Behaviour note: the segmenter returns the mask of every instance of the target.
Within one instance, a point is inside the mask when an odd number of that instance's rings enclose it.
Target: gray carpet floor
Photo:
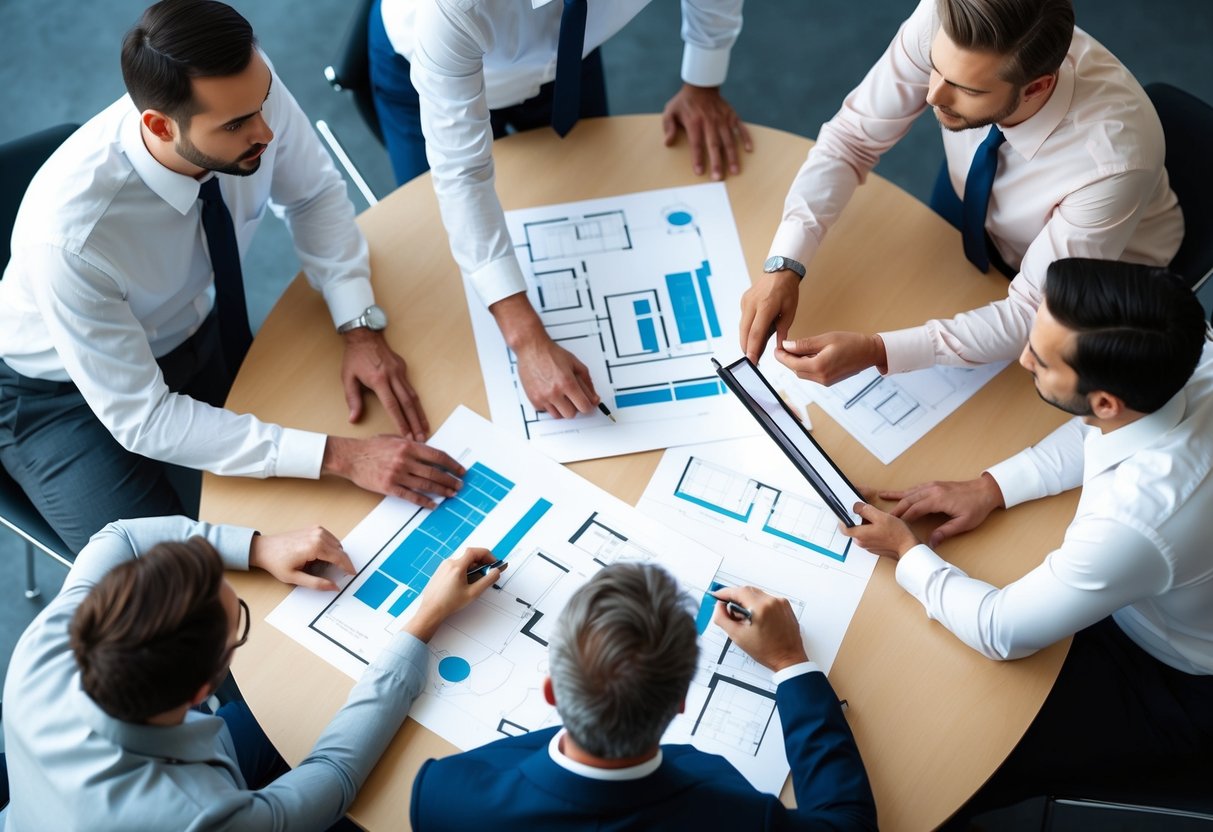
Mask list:
[[[913,4],[912,0],[750,0],[745,9],[745,28],[734,51],[725,94],[745,120],[813,137],[882,51]],[[121,37],[146,5],[145,0],[1,0],[0,19],[0,142],[58,123],[83,122],[124,92],[117,63]],[[392,189],[392,177],[385,153],[363,126],[349,97],[333,92],[322,77],[322,68],[334,59],[348,24],[348,0],[234,0],[233,4],[250,19],[283,80],[312,118],[323,118],[333,125],[375,191],[383,195]],[[1078,22],[1119,56],[1143,83],[1165,80],[1213,103],[1213,0],[1075,0]],[[615,113],[658,112],[677,87],[680,56],[678,2],[657,0],[603,48],[611,110]],[[251,319],[258,325],[299,267],[284,226],[267,218],[246,264]],[[942,155],[933,118],[927,113],[877,167],[876,171],[925,201]],[[17,636],[62,582],[63,571],[43,557],[38,563],[43,599],[26,602],[16,581],[0,605],[0,669],[5,669]],[[14,536],[0,532],[0,560],[20,576],[22,551]],[[360,208],[366,205],[351,185],[351,196]],[[1212,286],[1204,301],[1213,306]]]

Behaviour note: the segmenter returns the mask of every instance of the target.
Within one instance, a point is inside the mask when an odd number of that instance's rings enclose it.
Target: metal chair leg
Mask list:
[[[36,599],[41,595],[41,591],[37,584],[35,572],[35,553],[34,546],[26,540],[25,545],[26,571],[26,587],[24,593],[27,599]]]

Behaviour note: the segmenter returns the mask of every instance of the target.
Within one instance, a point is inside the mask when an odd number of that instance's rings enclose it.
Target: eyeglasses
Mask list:
[[[234,650],[242,646],[247,642],[251,626],[251,612],[246,602],[242,599],[238,598],[238,627],[239,625],[239,618],[242,613],[244,622],[241,637],[229,648],[229,652]]]

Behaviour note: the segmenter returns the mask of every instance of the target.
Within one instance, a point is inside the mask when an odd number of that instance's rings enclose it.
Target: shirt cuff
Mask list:
[[[790,257],[797,260],[807,266],[819,247],[819,243],[813,236],[806,233],[802,224],[796,221],[786,221],[781,222],[775,234],[767,256],[779,256]]]
[[[933,343],[925,325],[896,331],[879,333],[886,349],[887,363],[887,374],[901,373],[931,367],[936,363]]]
[[[212,543],[220,555],[225,567],[232,570],[248,571],[251,541],[256,533],[254,529],[228,525],[215,525],[213,529],[213,538]]]
[[[474,272],[466,274],[486,308],[507,297],[527,291],[527,286],[517,261],[512,253],[509,256],[492,261]]]
[[[325,286],[323,290],[324,299],[329,309],[335,328],[355,319],[362,315],[375,301],[370,279],[365,277],[354,277],[341,280]]]
[[[1002,492],[1005,508],[1009,509],[1018,504],[1043,497],[1047,495],[1047,489],[1036,468],[1026,456],[1021,453],[985,469],[994,479]]]
[[[699,87],[720,87],[727,78],[731,48],[710,49],[686,42],[681,69],[681,77],[684,82]]]
[[[278,445],[278,455],[274,469],[268,476],[319,479],[328,436],[324,434],[283,427],[283,433]]]
[[[810,660],[792,665],[784,668],[774,673],[772,679],[777,686],[793,678],[813,672],[822,672],[819,666],[814,662]]]
[[[895,572],[895,578],[901,587],[921,602],[925,599],[927,582],[932,574],[941,569],[954,569],[959,572],[959,569],[947,563],[925,544],[917,544],[899,559]]]
[[[378,670],[390,672],[405,669],[406,674],[418,679],[424,679],[428,673],[429,652],[426,644],[407,631],[401,630],[392,638],[372,663]],[[407,672],[411,668],[411,674]]]

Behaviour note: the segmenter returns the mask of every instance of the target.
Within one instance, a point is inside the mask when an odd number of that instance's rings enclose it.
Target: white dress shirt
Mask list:
[[[169,170],[152,157],[141,138],[139,113],[126,95],[86,123],[59,148],[33,179],[18,213],[13,238],[13,256],[0,283],[0,356],[14,371],[36,379],[74,382],[100,421],[126,449],[151,458],[226,475],[318,477],[325,444],[325,435],[283,428],[170,392],[155,361],[186,341],[208,316],[213,304],[213,275],[200,218],[199,180]],[[309,282],[323,293],[335,325],[354,319],[373,303],[367,244],[355,224],[346,187],[291,94],[275,74],[263,114],[274,133],[255,174],[244,177],[221,175],[221,187],[243,255],[269,205],[286,219]]]
[[[1206,345],[1201,362],[1189,383],[1161,409],[1108,434],[1073,419],[1037,445],[989,469],[1003,492],[1007,507],[1082,485],[1078,508],[1060,547],[1023,578],[1001,589],[970,577],[944,561],[923,544],[903,555],[895,572],[899,584],[923,603],[929,617],[939,621],[967,644],[994,659],[1014,659],[1030,654],[1110,615],[1133,642],[1167,665],[1191,674],[1213,674],[1213,550],[1210,546],[1209,519],[1213,507],[1213,345]]]
[[[527,288],[515,258],[494,183],[490,110],[513,105],[535,96],[542,85],[554,79],[559,28],[564,3],[542,0],[382,0],[384,26],[393,47],[411,63],[411,80],[421,99],[421,122],[434,184],[454,259],[487,306]],[[741,28],[742,0],[682,0],[684,53],[682,79],[695,86],[716,87],[725,81],[731,48]],[[586,55],[610,38],[647,5],[650,0],[596,0],[588,5],[584,51]]]
[[[1048,265],[1059,258],[1082,257],[1119,260],[1163,266],[1175,255],[1183,235],[1183,220],[1163,166],[1165,151],[1162,129],[1154,109],[1139,84],[1117,59],[1081,29],[1077,29],[1049,100],[1039,112],[1014,127],[1006,127],[985,226],[1003,259],[1020,272],[1010,284],[1008,298],[948,320],[933,320],[922,326],[881,334],[888,353],[888,372],[904,372],[938,363],[971,366],[1015,358],[1024,345],[1039,302]],[[930,45],[940,26],[933,0],[922,0],[860,85],[847,96],[838,114],[825,124],[790,190],[770,252],[809,262],[855,190],[885,151],[901,139],[925,108],[930,74]],[[961,195],[973,157],[990,128],[952,132],[940,128],[953,189]]]

